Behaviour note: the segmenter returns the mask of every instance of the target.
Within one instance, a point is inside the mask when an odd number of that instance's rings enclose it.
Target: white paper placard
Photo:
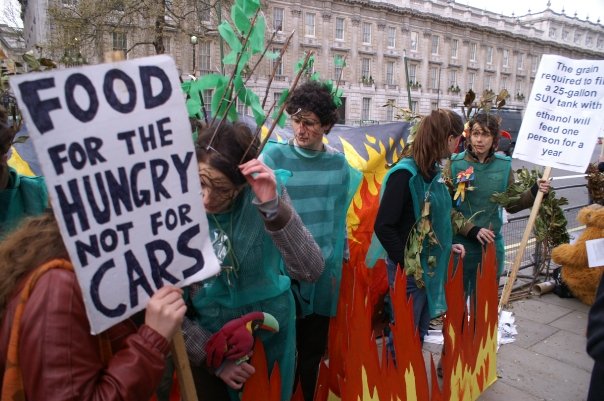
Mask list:
[[[604,266],[604,238],[589,240],[585,242],[587,252],[588,260],[588,267],[600,267]]]
[[[80,284],[93,334],[99,333],[145,307],[150,296],[166,283],[181,286],[215,275],[220,269],[209,238],[190,126],[175,64],[169,56],[156,56],[127,61],[23,75],[11,77],[11,81],[45,176],[54,212]]]
[[[543,55],[535,79],[514,150],[513,157],[541,165],[584,173],[589,163],[599,134],[604,126],[604,60],[576,60],[554,55]]]

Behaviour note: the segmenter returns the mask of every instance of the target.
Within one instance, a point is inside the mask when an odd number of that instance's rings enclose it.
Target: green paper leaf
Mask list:
[[[252,32],[249,39],[249,45],[253,53],[259,53],[264,50],[266,23],[265,19],[263,15],[259,15],[256,20],[255,24],[252,28]]]
[[[260,7],[260,0],[238,0],[237,3],[242,9],[248,18],[252,18],[256,12]]]
[[[251,22],[249,18],[245,13],[243,9],[237,5],[234,5],[231,10],[231,17],[238,31],[242,33],[242,35],[246,35],[251,27]]]
[[[218,30],[221,36],[232,50],[232,51],[236,52],[240,52],[242,48],[242,45],[237,35],[234,31],[231,25],[227,21],[223,21],[218,27]]]

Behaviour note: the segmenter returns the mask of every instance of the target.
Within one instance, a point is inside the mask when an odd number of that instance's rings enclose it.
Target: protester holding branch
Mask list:
[[[327,84],[311,80],[295,88],[288,100],[286,110],[290,115],[295,137],[286,142],[268,142],[261,156],[270,167],[288,170],[293,174],[287,180],[286,186],[295,209],[321,248],[325,262],[325,270],[316,283],[292,281],[298,316],[296,323],[297,358],[296,379],[300,381],[305,401],[311,401],[314,396],[319,365],[326,352],[330,320],[336,313],[343,263],[347,256],[348,247],[346,227],[346,216],[349,205],[361,179],[361,174],[350,167],[344,155],[325,143],[324,139],[338,119],[336,100]]]
[[[444,286],[451,251],[463,257],[465,248],[458,244],[452,244],[453,234],[451,219],[451,200],[447,189],[443,182],[439,164],[442,159],[449,157],[456,147],[463,130],[461,118],[450,110],[439,109],[433,111],[421,120],[416,136],[411,146],[412,156],[403,158],[389,171],[384,179],[380,204],[374,228],[376,235],[388,256],[386,260],[390,286],[394,284],[395,275],[398,265],[407,275],[407,296],[413,298],[414,320],[421,342],[428,333],[430,319],[440,315],[446,311],[446,304]]]
[[[495,115],[487,113],[478,113],[469,121],[469,136],[466,150],[453,156],[450,164],[446,169],[446,174],[453,182],[453,194],[455,206],[466,218],[470,220],[455,237],[454,241],[464,244],[466,255],[464,262],[464,287],[467,297],[475,291],[477,270],[482,258],[483,249],[488,243],[495,242],[498,265],[498,277],[503,273],[505,257],[504,243],[501,228],[503,223],[501,206],[490,199],[494,193],[505,191],[514,181],[510,157],[496,153],[500,134],[500,118]],[[512,200],[505,210],[511,214],[532,206],[538,190],[547,194],[549,187],[549,180],[540,179],[533,187],[521,194],[520,198]]]
[[[290,400],[294,375],[295,343],[295,309],[293,296],[290,290],[290,278],[309,282],[316,281],[323,271],[324,263],[320,249],[291,206],[287,193],[273,171],[256,158],[260,141],[245,124],[222,121],[210,126],[200,126],[197,144],[197,155],[204,202],[214,248],[221,262],[221,272],[218,276],[190,287],[189,298],[195,313],[184,324],[185,342],[194,371],[199,397],[209,400],[239,399],[238,391],[255,370],[246,360],[251,350],[250,332],[242,329],[250,312],[264,312],[273,316],[278,324],[278,332],[270,330],[259,330],[257,335],[264,344],[269,370],[277,361],[281,376],[281,400]],[[250,346],[233,356],[229,352],[231,348],[242,350],[242,343]],[[230,388],[228,397],[225,389]]]
[[[186,309],[181,290],[171,286],[162,287],[149,300],[145,314],[145,323],[138,329],[132,320],[123,321],[98,335],[92,335],[80,288],[61,237],[58,225],[53,215],[49,211],[38,217],[29,218],[0,244],[0,347],[3,400],[83,401],[88,400],[149,400],[160,380],[169,350],[169,341],[180,326]]]

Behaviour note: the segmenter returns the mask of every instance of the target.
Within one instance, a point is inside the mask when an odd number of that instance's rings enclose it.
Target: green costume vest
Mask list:
[[[389,176],[396,171],[404,169],[413,174],[408,185],[411,193],[416,221],[420,220],[425,198],[430,202],[430,219],[434,233],[440,245],[430,245],[428,239],[424,239],[423,250],[420,259],[423,270],[423,276],[426,286],[430,316],[433,318],[445,313],[447,308],[444,287],[447,277],[447,270],[451,251],[452,239],[451,210],[451,196],[442,181],[440,171],[430,182],[426,182],[418,172],[417,166],[413,158],[405,158],[400,161],[386,174],[381,187],[380,199],[386,186]],[[377,258],[387,256],[374,233],[367,257],[368,262],[372,267]],[[431,268],[428,264],[429,256],[434,256],[437,264]]]
[[[9,166],[9,180],[7,188],[0,191],[0,238],[16,227],[20,223],[23,218],[41,214],[48,206],[48,197],[44,177],[29,177],[18,174],[15,169]]]
[[[474,181],[470,184],[476,188],[472,191],[466,191],[464,200],[457,208],[467,218],[472,217],[471,222],[476,225],[485,228],[489,228],[495,232],[496,255],[498,263],[498,275],[502,274],[504,266],[505,253],[503,237],[501,232],[502,222],[502,210],[499,205],[490,201],[491,195],[496,192],[503,192],[507,189],[509,176],[511,168],[511,157],[496,154],[486,163],[482,163],[465,160],[466,151],[451,157],[451,177],[454,181],[458,173],[472,166],[474,170]],[[475,288],[477,269],[482,260],[482,247],[478,241],[457,234],[454,239],[454,243],[463,243],[466,253],[463,263],[464,267],[464,288],[467,295],[473,292]]]
[[[261,157],[270,168],[289,170],[293,175],[287,179],[286,187],[295,209],[321,249],[325,262],[325,270],[316,283],[298,282],[292,283],[292,290],[296,298],[300,316],[305,316],[313,313],[325,316],[335,316],[341,279],[343,258],[346,245],[346,216],[348,208],[362,178],[362,174],[350,166],[343,154],[332,149],[324,151],[313,151],[297,147],[288,143],[268,142]]]
[[[199,316],[198,321],[202,327],[214,333],[229,321],[252,311],[268,312],[276,318],[279,324],[280,332],[272,333],[262,330],[257,334],[262,340],[266,350],[268,367],[272,369],[274,362],[278,361],[281,374],[282,386],[282,400],[289,400],[293,386],[295,353],[295,307],[293,297],[290,291],[290,280],[283,272],[283,261],[270,236],[266,233],[263,221],[257,207],[251,203],[255,193],[247,186],[236,198],[230,211],[216,214],[207,214],[210,232],[214,242],[225,236],[229,239],[221,244],[227,252],[222,263],[223,270],[220,274],[204,281],[202,290],[198,292],[192,302]],[[233,392],[230,397],[234,400],[238,400],[237,394]],[[223,268],[229,265],[232,269]]]

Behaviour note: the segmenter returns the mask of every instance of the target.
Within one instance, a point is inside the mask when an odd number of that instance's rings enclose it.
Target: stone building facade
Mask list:
[[[485,90],[499,91],[504,88],[509,91],[508,107],[522,109],[528,100],[539,62],[542,54],[555,54],[578,59],[604,59],[604,28],[599,20],[594,22],[552,11],[548,2],[545,11],[509,17],[460,4],[451,0],[304,0],[268,0],[263,3],[268,28],[278,30],[270,50],[279,51],[292,31],[293,37],[269,92],[267,107],[292,83],[296,61],[308,50],[316,53],[314,68],[324,78],[336,79],[341,75],[340,85],[344,88],[345,101],[341,113],[341,122],[352,125],[393,120],[393,108],[383,107],[389,101],[423,114],[437,107],[459,107],[468,88],[480,94]],[[166,52],[173,55],[184,76],[191,74],[194,65],[196,76],[220,69],[220,48],[217,34],[200,34],[197,44],[190,44],[188,34],[167,31]],[[38,7],[43,7],[47,0],[21,0],[24,9],[27,46],[34,44],[28,37],[37,35],[37,42],[45,40],[38,35],[34,20],[44,14]],[[273,62],[267,60],[248,83],[260,97],[264,97]],[[106,38],[105,50],[124,47],[141,38],[132,26],[119,38]],[[153,47],[143,46],[128,55],[134,57],[153,54]],[[208,15],[204,25],[217,24],[215,15]],[[341,73],[335,58],[345,58],[346,64]],[[99,60],[97,49],[87,56],[90,61]],[[187,32],[201,31],[191,21]],[[75,0],[59,0],[67,3]]]

